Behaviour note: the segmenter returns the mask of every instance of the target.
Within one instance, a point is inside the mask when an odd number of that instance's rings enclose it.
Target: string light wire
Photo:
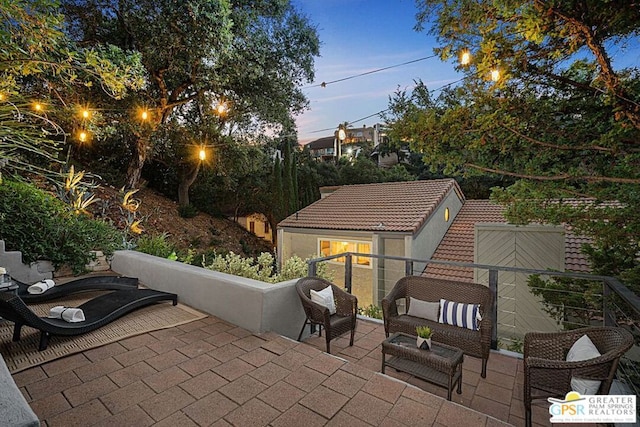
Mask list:
[[[415,63],[436,57],[436,54],[424,57],[389,66],[373,70],[350,76],[334,80],[327,82],[324,81],[318,84],[307,86],[303,89],[318,87],[325,87],[328,85],[368,75],[395,68]]]

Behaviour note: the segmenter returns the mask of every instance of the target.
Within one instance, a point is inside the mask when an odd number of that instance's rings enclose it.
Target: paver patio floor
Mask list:
[[[332,340],[333,355],[324,354],[324,337],[310,337],[302,344],[272,333],[257,335],[211,316],[201,320],[176,327],[144,334],[70,356],[14,374],[14,379],[36,413],[46,426],[206,426],[368,426],[499,426],[508,423],[523,425],[522,384],[522,363],[517,359],[497,353],[490,356],[487,379],[480,378],[480,360],[465,356],[462,395],[453,394],[453,402],[446,401],[446,390],[388,368],[387,375],[380,374],[381,345],[384,335],[382,324],[359,320],[355,345],[349,348],[347,338]],[[542,405],[534,410],[533,421],[548,420],[547,407]]]

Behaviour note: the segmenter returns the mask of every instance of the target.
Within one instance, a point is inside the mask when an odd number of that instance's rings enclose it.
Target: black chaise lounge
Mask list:
[[[172,301],[173,305],[177,305],[177,295],[149,289],[134,289],[130,290],[119,290],[102,295],[88,301],[77,307],[83,310],[85,317],[85,321],[76,323],[69,323],[61,319],[52,319],[45,317],[40,317],[31,310],[18,295],[6,292],[0,292],[0,317],[14,322],[13,341],[19,341],[22,326],[27,326],[37,329],[41,332],[39,347],[40,352],[47,348],[50,336],[56,335],[65,336],[73,336],[83,334],[99,328],[139,308],[161,301]]]
[[[18,285],[17,294],[21,299],[27,303],[35,303],[54,300],[63,297],[80,292],[89,291],[112,290],[125,290],[136,289],[139,283],[138,278],[119,276],[100,275],[102,276],[89,276],[77,279],[55,286],[40,294],[31,294],[27,291],[30,285],[11,279]]]

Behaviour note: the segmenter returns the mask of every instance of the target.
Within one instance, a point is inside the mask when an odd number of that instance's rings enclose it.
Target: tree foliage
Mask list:
[[[79,46],[65,36],[63,16],[58,13],[57,2],[48,0],[4,2],[0,4],[0,99],[0,154],[4,161],[3,168],[16,173],[34,172],[40,175],[50,175],[51,162],[61,162],[59,155],[72,128],[73,117],[79,112],[74,94],[94,88],[109,97],[123,98],[129,90],[142,86],[138,55],[125,52],[114,46],[98,45],[91,47]],[[36,111],[34,100],[40,105]]]
[[[625,51],[640,30],[640,10],[633,2],[625,1],[613,8],[609,2],[589,1],[488,1],[429,0],[420,2],[417,27],[421,29],[430,19],[435,22],[431,30],[442,44],[437,50],[443,59],[449,59],[467,49],[471,50],[472,64],[459,68],[466,73],[461,85],[443,90],[437,97],[420,81],[412,93],[398,91],[391,102],[392,136],[412,142],[412,149],[421,153],[432,169],[465,176],[489,174],[513,178],[516,184],[493,191],[493,199],[507,206],[506,216],[513,222],[570,223],[576,232],[594,237],[594,245],[586,249],[597,272],[617,275],[637,266],[640,196],[640,78],[637,67],[616,67],[612,52]],[[490,69],[499,69],[501,78],[496,83],[488,78]],[[604,258],[595,257],[596,252],[607,254]]]
[[[223,120],[217,122],[219,129],[244,139],[265,126],[289,126],[293,121],[291,116],[305,107],[307,101],[300,88],[300,84],[313,79],[313,57],[318,54],[318,39],[314,27],[290,5],[290,1],[200,0],[188,2],[137,0],[106,2],[98,0],[65,0],[65,11],[72,20],[71,31],[75,39],[88,43],[107,42],[140,52],[149,78],[148,87],[138,93],[138,105],[148,107],[150,115],[147,124],[129,126],[131,156],[127,173],[127,186],[132,187],[138,184],[143,166],[154,153],[153,146],[157,140],[155,132],[172,120],[181,117],[185,104],[198,103],[203,112],[219,104],[227,105]]]

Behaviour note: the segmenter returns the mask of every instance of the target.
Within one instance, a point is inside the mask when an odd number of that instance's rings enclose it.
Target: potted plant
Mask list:
[[[431,350],[431,341],[432,331],[430,327],[426,326],[416,326],[417,339],[416,343],[418,348],[426,350]]]

